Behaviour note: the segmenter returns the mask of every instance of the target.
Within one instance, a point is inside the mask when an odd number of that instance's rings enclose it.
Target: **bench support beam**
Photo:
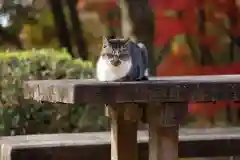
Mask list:
[[[149,160],[177,160],[178,158],[178,129],[176,126],[172,127],[160,127],[152,125],[150,125],[149,132],[149,138],[150,136],[149,143]]]
[[[178,160],[178,142],[179,126],[178,122],[182,119],[183,115],[177,115],[177,113],[185,113],[184,108],[186,107],[182,107],[180,108],[184,111],[180,112],[176,112],[176,108],[178,104],[153,104],[152,105],[148,107],[147,116],[149,127],[149,160]]]
[[[137,133],[137,129],[138,123],[137,118],[139,114],[137,105],[133,105],[120,104],[116,105],[109,105],[106,107],[107,111],[106,113],[109,118],[110,118],[111,122],[111,160],[138,160],[138,154]]]

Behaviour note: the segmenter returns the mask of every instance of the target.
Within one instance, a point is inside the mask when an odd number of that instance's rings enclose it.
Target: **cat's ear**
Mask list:
[[[107,37],[104,36],[103,39],[103,46],[104,48],[109,45],[109,41]]]

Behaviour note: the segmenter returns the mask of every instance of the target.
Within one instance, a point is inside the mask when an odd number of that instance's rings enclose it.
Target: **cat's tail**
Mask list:
[[[147,49],[144,44],[139,42],[138,44],[137,42],[138,47],[141,48],[142,52],[143,61],[145,62],[143,62],[145,65],[145,69],[146,67],[145,72],[144,76],[147,77],[149,76],[148,69],[148,53]]]

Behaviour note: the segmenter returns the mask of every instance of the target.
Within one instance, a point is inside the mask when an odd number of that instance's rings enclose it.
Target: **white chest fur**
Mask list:
[[[127,61],[122,61],[120,65],[117,67],[112,66],[108,60],[104,60],[101,56],[98,60],[96,68],[96,78],[100,81],[114,81],[119,79],[127,75],[129,72],[132,66],[131,60]]]

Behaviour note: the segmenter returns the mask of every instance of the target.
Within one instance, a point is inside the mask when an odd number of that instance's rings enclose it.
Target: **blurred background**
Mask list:
[[[77,106],[71,105],[38,103],[31,101],[23,100],[22,87],[23,80],[42,79],[71,79],[92,78],[94,74],[94,67],[101,48],[103,36],[114,37],[129,37],[142,42],[146,45],[149,52],[150,74],[154,76],[173,76],[227,74],[240,74],[240,0],[234,0],[115,0],[0,0],[0,90],[1,94],[0,101],[0,135],[7,135],[32,134],[39,133],[76,132],[101,131],[108,129],[108,123],[104,115],[104,108],[93,106]],[[189,127],[227,127],[240,124],[240,104],[224,101],[212,103],[201,103],[189,102],[189,116],[182,126]]]

